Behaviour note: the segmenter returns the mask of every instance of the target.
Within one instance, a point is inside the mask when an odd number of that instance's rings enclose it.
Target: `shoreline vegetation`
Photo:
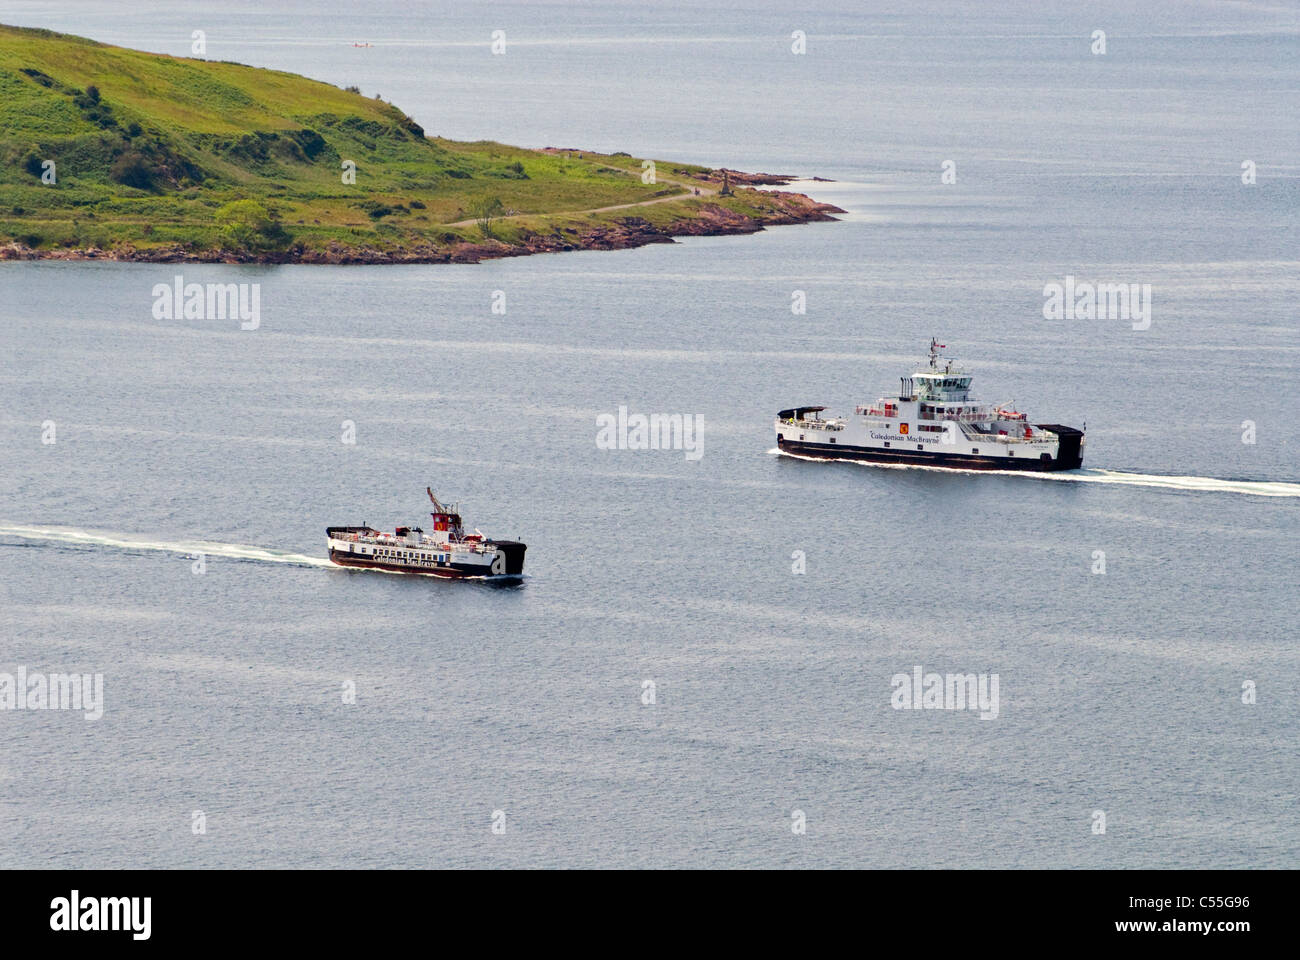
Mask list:
[[[203,263],[462,263],[547,252],[625,249],[687,236],[749,234],[771,226],[833,220],[842,210],[798,193],[775,190],[796,178],[564,148],[527,149],[489,141],[461,142],[429,135],[398,108],[375,96],[274,70],[134,51],[52,31],[0,26],[0,258]]]

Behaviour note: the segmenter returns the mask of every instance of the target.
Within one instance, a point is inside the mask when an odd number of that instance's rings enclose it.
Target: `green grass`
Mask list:
[[[18,241],[37,248],[177,247],[198,255],[248,255],[338,247],[392,250],[422,243],[444,249],[484,239],[473,212],[482,203],[497,200],[510,217],[492,225],[492,236],[508,244],[563,227],[600,225],[634,214],[659,224],[695,215],[701,205],[679,181],[703,168],[658,161],[659,184],[641,183],[641,160],[630,156],[544,152],[487,141],[468,143],[427,136],[415,122],[391,104],[296,75],[235,64],[177,58],[124,49],[49,31],[0,26],[0,242]],[[767,201],[751,190],[719,202],[739,212],[762,211]],[[590,212],[599,207],[635,203],[676,193],[683,199],[624,211]],[[57,183],[41,183],[41,164],[54,160]],[[356,183],[342,182],[344,160],[355,163]]]

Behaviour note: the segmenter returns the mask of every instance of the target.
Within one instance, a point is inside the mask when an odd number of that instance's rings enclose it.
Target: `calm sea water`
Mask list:
[[[0,712],[0,843],[11,866],[1294,866],[1300,842],[1296,819],[1300,658],[1295,642],[1296,539],[1300,524],[1297,297],[1297,13],[1270,7],[886,4],[858,10],[622,4],[428,8],[382,2],[324,17],[314,4],[196,6],[7,3],[4,19],[180,55],[203,28],[211,57],[287,69],[383,94],[442,136],[585,147],[835,179],[806,188],[851,212],[841,221],[622,252],[566,254],[468,266],[243,268],[60,263],[0,264],[4,365],[0,375],[0,672],[77,670],[105,675],[103,719],[59,711]],[[814,463],[773,456],[770,419],[779,407],[811,401],[845,409],[894,389],[937,334],[974,374],[978,397],[1014,401],[1034,419],[1089,427],[1084,473],[1045,479]],[[463,504],[471,525],[529,543],[526,584],[509,589],[337,570],[323,561],[326,524],[419,522],[425,485]],[[180,272],[186,280],[261,283],[262,325],[153,319],[151,288]],[[1044,321],[1043,285],[1066,277],[1152,285],[1151,329],[1120,320]],[[998,675],[1000,713],[893,710],[891,676],[923,670]],[[596,416],[618,409],[703,416],[703,453],[598,450]],[[507,31],[506,55],[486,50],[493,29]],[[1107,30],[1107,55],[1088,52],[1094,29]],[[795,29],[807,31],[808,54],[790,54]],[[1257,163],[1257,183],[1241,184],[1242,161]]]

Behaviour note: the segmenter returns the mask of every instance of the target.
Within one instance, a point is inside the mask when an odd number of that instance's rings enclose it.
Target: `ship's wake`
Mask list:
[[[768,453],[807,461],[845,463],[881,469],[908,470],[926,470],[939,472],[1002,476],[1049,481],[1074,482],[1159,488],[1202,493],[1230,493],[1269,497],[1300,498],[1300,483],[1272,481],[1237,480],[1206,477],[1154,475],[1133,473],[1096,468],[1056,472],[978,470],[920,465],[886,464],[863,461],[815,457],[789,453],[773,448]]]
[[[114,533],[67,527],[8,525],[0,525],[0,537],[14,537],[19,539],[131,550],[167,552],[192,557],[217,557],[256,562],[264,562],[319,567],[331,567],[336,566],[325,558],[248,545],[197,540],[191,541],[163,541]]]

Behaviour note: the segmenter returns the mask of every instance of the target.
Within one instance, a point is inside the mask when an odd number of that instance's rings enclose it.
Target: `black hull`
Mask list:
[[[522,576],[524,557],[527,548],[525,544],[516,541],[486,540],[486,544],[496,547],[505,556],[505,567],[504,576]]]
[[[916,465],[957,469],[1038,472],[1050,472],[1077,469],[1082,466],[1082,459],[1078,452],[1081,433],[1074,431],[1073,443],[1067,443],[1067,438],[1062,435],[1061,448],[1065,456],[1054,459],[1005,458],[931,451],[912,451],[801,442],[779,438],[778,443],[779,450],[789,454],[819,458],[870,462],[899,465]]]

